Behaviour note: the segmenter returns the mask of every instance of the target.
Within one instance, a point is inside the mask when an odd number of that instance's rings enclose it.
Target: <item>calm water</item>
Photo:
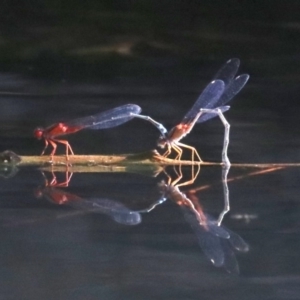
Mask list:
[[[230,209],[219,228],[215,223],[224,207],[224,198],[221,167],[203,167],[194,183],[180,188],[164,186],[169,176],[175,180],[176,174],[171,167],[155,176],[151,170],[112,173],[74,173],[69,187],[45,187],[45,177],[50,181],[53,174],[30,168],[21,168],[11,177],[0,176],[0,299],[69,299],[75,300],[104,299],[173,299],[300,299],[300,229],[299,168],[261,169],[232,167],[228,175]],[[7,1],[1,8],[0,79],[0,151],[9,149],[21,155],[40,155],[44,143],[33,138],[34,128],[93,114],[127,103],[134,103],[142,106],[144,115],[149,115],[170,129],[180,121],[218,69],[227,59],[238,56],[241,60],[240,74],[250,73],[250,81],[243,90],[230,104],[232,108],[225,114],[231,126],[229,157],[231,162],[252,163],[291,163],[300,161],[299,114],[299,1],[290,1],[288,6],[281,1],[263,2],[232,1],[222,4],[200,1],[156,1],[106,1],[72,1],[64,6],[58,1],[39,1],[29,0],[20,5]],[[132,120],[122,126],[107,130],[78,132],[68,138],[76,154],[105,154],[136,153],[155,148],[158,132],[153,126],[141,120]],[[220,162],[224,127],[217,118],[196,126],[183,142],[196,147],[203,160]],[[168,198],[149,213],[141,212],[164,198]],[[190,168],[183,168],[183,180],[188,180],[192,174]],[[57,181],[64,182],[65,174],[57,173]]]
[[[150,212],[132,216],[131,212],[145,209],[162,197],[158,184],[168,178],[164,172],[155,177],[150,173],[75,173],[68,188],[44,189],[44,178],[39,170],[22,168],[13,178],[1,178],[0,185],[1,201],[0,222],[1,248],[0,271],[1,299],[238,299],[296,299],[299,294],[299,226],[300,212],[298,168],[290,168],[271,171],[261,174],[254,168],[232,168],[229,173],[230,211],[224,218],[223,224],[232,234],[240,236],[249,246],[249,252],[228,250],[228,244],[216,248],[230,257],[227,262],[237,261],[240,274],[231,274],[226,271],[226,259],[222,266],[216,268],[210,260],[216,240],[201,234],[184,210],[170,199]],[[32,130],[39,125],[48,125],[67,116],[71,118],[90,114],[125,103],[136,103],[143,107],[145,114],[149,114],[161,121],[168,127],[174,125],[191,105],[200,90],[191,82],[180,86],[175,93],[171,86],[127,83],[93,86],[94,94],[90,93],[92,86],[77,86],[77,90],[81,90],[79,95],[68,86],[58,84],[45,96],[30,96],[7,95],[2,97],[1,126],[1,149],[10,149],[20,154],[39,154],[44,144],[31,138]],[[232,126],[229,155],[232,162],[298,162],[300,140],[294,127],[298,119],[291,114],[288,121],[279,109],[259,108],[250,104],[257,88],[251,81],[232,106],[227,116]],[[124,153],[148,150],[154,147],[159,133],[148,124],[140,120],[134,120],[121,127],[96,132],[84,131],[69,138],[76,153]],[[187,195],[197,197],[205,214],[217,219],[224,206],[222,180],[222,169],[218,167],[203,167],[194,184],[180,189]],[[203,159],[220,161],[223,129],[218,120],[214,119],[209,122],[197,126],[184,141],[198,148]],[[53,199],[61,199],[60,195],[65,195],[70,201],[65,205],[54,204]],[[190,177],[191,169],[183,169],[185,179]],[[58,180],[63,182],[65,174],[57,174]],[[26,79],[19,77],[19,84],[26,85]],[[174,171],[170,167],[166,172],[174,177]],[[51,179],[51,173],[45,172],[46,178]],[[17,82],[14,76],[11,80],[13,86]],[[48,197],[35,197],[38,193]],[[32,81],[33,86],[37,87],[37,82]],[[91,202],[98,205],[95,210]],[[218,242],[225,239],[217,238]]]

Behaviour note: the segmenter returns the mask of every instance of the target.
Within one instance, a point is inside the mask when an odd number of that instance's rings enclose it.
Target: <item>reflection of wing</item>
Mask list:
[[[249,245],[237,234],[228,229],[225,229],[229,232],[230,236],[230,240],[229,240],[232,247],[241,252],[248,252],[249,250]]]
[[[130,210],[122,204],[118,202],[108,199],[91,198],[93,199],[84,199],[80,201],[69,203],[71,206],[76,208],[90,210],[94,212],[100,212],[105,214],[109,216],[118,223],[126,225],[138,225],[141,221],[141,216],[138,212],[134,212]]]
[[[227,239],[229,238],[229,234],[221,227],[217,226],[213,226],[213,224],[208,221],[206,224],[200,225],[199,221],[194,212],[189,209],[185,207],[181,206],[182,211],[183,209],[185,219],[190,225],[194,231],[197,237],[198,242],[203,252],[214,265],[219,267],[223,265],[224,261],[224,253],[220,242],[220,238]]]
[[[225,229],[229,232],[230,236],[230,239],[226,241],[225,240],[221,240],[222,246],[224,253],[224,266],[227,272],[234,274],[238,274],[239,272],[239,266],[234,252],[233,249],[237,250],[241,252],[246,252],[250,249],[248,245],[240,236],[228,229]]]
[[[216,220],[215,220],[207,214],[204,215],[206,220],[201,224],[198,219],[194,212],[186,207],[181,206],[186,220],[190,225],[195,233],[197,237],[199,245],[204,253],[213,264],[218,267],[224,266],[226,270],[230,273],[239,273],[239,267],[234,253],[233,248],[239,251],[247,252],[249,248],[245,241],[238,235],[223,226],[218,226]]]
[[[224,256],[224,260],[223,265],[227,272],[234,274],[238,274],[239,272],[239,266],[234,252],[229,241],[227,240],[220,240],[221,246]]]
[[[226,239],[227,239],[231,236],[230,235],[227,230],[225,230],[222,226],[218,226],[218,225],[217,221],[213,220],[209,215],[205,214],[205,220],[201,220],[201,226],[199,222],[199,221],[195,215],[195,213],[186,207],[181,206],[181,207],[184,211],[184,216],[187,222],[189,222],[192,226],[196,225],[195,227],[202,231],[210,232],[210,234],[219,237]]]

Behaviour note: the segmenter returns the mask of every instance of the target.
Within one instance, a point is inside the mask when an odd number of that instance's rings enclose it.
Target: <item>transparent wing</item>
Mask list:
[[[218,80],[217,79],[224,81],[226,87],[233,79],[234,79],[236,75],[240,65],[240,60],[237,58],[232,58],[225,63],[214,76],[214,80]]]
[[[138,114],[141,112],[141,108],[137,105],[133,104],[127,104],[122,106],[114,108],[110,110],[102,112],[98,114],[86,117],[81,118],[65,123],[65,125],[71,128],[81,128],[98,129],[102,129],[111,128],[122,124],[134,118],[133,114]]]
[[[222,266],[224,263],[224,253],[222,247],[221,242],[219,238],[210,234],[206,232],[206,233],[201,235],[197,234],[198,243],[204,253],[207,257],[213,264],[214,265],[218,267]]]
[[[212,109],[223,106],[231,100],[245,85],[249,79],[249,75],[245,74],[235,77],[237,73],[240,63],[240,59],[234,58],[227,61],[221,68],[217,73],[214,78],[215,80],[210,83],[199,96],[195,103],[185,116],[181,123],[187,124],[194,120],[201,108]],[[216,114],[211,115],[209,114],[202,114],[197,122],[203,122],[208,120],[218,115]]]
[[[200,224],[197,218],[194,213],[185,207],[181,207],[184,212],[184,216],[186,220],[190,225],[195,233],[197,237],[198,243],[204,253],[213,264],[218,267],[223,265],[224,261],[224,254],[220,240],[223,239],[219,235],[223,233],[219,232],[217,236],[211,231],[211,227],[207,227]],[[218,227],[221,228],[223,227]]]
[[[239,274],[239,267],[238,262],[236,258],[236,256],[228,240],[220,240],[221,246],[223,250],[224,256],[224,260],[223,265],[227,272],[233,274]]]
[[[208,107],[210,102],[216,103],[223,93],[224,91],[225,85],[223,81],[221,80],[215,80],[211,82],[210,82],[203,91],[198,98],[195,103],[185,116],[182,121],[183,122],[180,123],[187,124],[194,120],[201,108],[205,108]]]
[[[249,78],[249,76],[248,74],[244,74],[237,77],[233,80],[226,86],[223,94],[222,95],[215,104],[211,107],[210,106],[212,103],[207,107],[205,108],[214,108],[225,105],[226,104],[236,95],[238,94],[245,85],[247,82]]]
[[[230,235],[230,238],[227,240],[221,240],[222,246],[222,248],[224,252],[224,266],[228,273],[237,274],[239,273],[239,267],[234,251],[235,250],[242,252],[247,252],[249,249],[249,245],[237,234],[226,228]]]
[[[83,199],[82,201],[78,201],[71,204],[73,208],[74,207],[82,209],[89,210],[95,212],[100,212],[109,216],[115,221],[121,224],[128,225],[138,225],[141,221],[141,216],[138,212],[134,212],[129,209],[119,202],[108,199],[93,198],[91,199]]]
[[[237,73],[238,69],[240,65],[240,60],[236,58],[234,58],[229,60],[219,69],[214,78],[214,80],[221,80],[225,83],[224,92],[220,98],[216,101],[211,101],[204,107],[202,108],[215,108],[219,106],[221,106],[225,104],[231,99],[232,99],[234,95],[230,96],[231,93],[229,91]]]
[[[229,241],[232,246],[232,247],[241,252],[248,252],[249,250],[249,245],[237,234],[228,229],[227,229],[230,235],[230,237]]]
[[[201,108],[211,108],[211,109],[223,106],[229,102],[234,96],[238,94],[245,85],[249,79],[249,75],[245,74],[235,77],[237,73],[238,69],[240,65],[240,60],[236,58],[232,58],[225,63],[216,74],[214,78],[216,80],[222,80],[225,85],[223,94],[215,101],[211,100],[207,105]],[[197,122],[199,123],[204,122],[218,115],[216,114],[204,114],[200,116]]]

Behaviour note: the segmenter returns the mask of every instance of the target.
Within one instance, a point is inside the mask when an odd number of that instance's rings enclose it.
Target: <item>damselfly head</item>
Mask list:
[[[34,132],[34,137],[38,139],[41,139],[43,137],[44,129],[39,127],[35,129]]]
[[[158,147],[162,148],[162,149],[166,147],[167,141],[166,137],[162,135],[161,135],[158,140],[157,143]]]

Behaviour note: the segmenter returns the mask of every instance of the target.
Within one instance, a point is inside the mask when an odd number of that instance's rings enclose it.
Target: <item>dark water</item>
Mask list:
[[[98,4],[94,7],[112,10],[114,14],[93,14],[93,7],[88,5],[81,16],[79,3],[69,16],[64,7],[45,6],[32,10],[31,1],[14,14],[4,14],[6,30],[2,50],[0,81],[0,150],[9,149],[21,155],[39,155],[44,144],[31,136],[34,128],[95,113],[127,103],[135,103],[141,106],[144,114],[151,116],[170,128],[179,122],[223,62],[232,57],[241,57],[241,73],[250,73],[250,80],[242,92],[230,103],[231,109],[225,114],[231,126],[229,157],[231,162],[252,163],[286,163],[299,162],[299,45],[296,1],[287,9],[277,4],[273,6],[248,4],[245,11],[235,5],[216,8],[208,4],[203,11],[195,1],[186,6],[176,1],[170,13],[168,4],[160,4],[158,17],[154,14],[155,6],[140,6],[133,15],[125,4],[120,8]],[[232,167],[228,175],[230,210],[224,217],[222,227],[231,237],[240,238],[249,246],[249,252],[234,248],[230,239],[209,234],[201,227],[189,209],[169,199],[148,213],[133,213],[146,209],[163,197],[161,182],[177,176],[172,167],[154,177],[153,171],[131,172],[75,173],[68,187],[44,187],[45,179],[39,169],[20,168],[14,176],[0,178],[0,299],[296,299],[300,298],[299,229],[300,224],[299,167],[275,169],[239,168]],[[120,127],[97,131],[82,131],[68,137],[76,154],[104,154],[135,153],[155,148],[158,132],[153,126],[141,120],[133,120]],[[180,188],[181,198],[198,199],[205,216],[216,221],[224,206],[224,199],[221,167],[203,167],[194,183]],[[208,122],[197,125],[183,141],[196,147],[204,161],[220,161],[224,128],[217,118]],[[23,27],[8,26],[24,11],[41,18],[37,26],[23,20]],[[51,22],[54,15],[65,20],[57,28]],[[191,168],[183,168],[184,181],[191,177]],[[89,18],[100,20],[92,24],[90,31],[84,26]],[[57,181],[64,182],[65,174],[57,173]],[[220,258],[220,264],[210,262],[212,257]],[[101,54],[110,47],[113,51],[107,56]],[[32,42],[36,33],[39,38],[37,45]],[[136,27],[142,15],[146,20]],[[209,229],[218,231],[211,221]],[[44,174],[51,181],[51,171]],[[124,50],[123,43],[132,45]],[[71,15],[80,14],[72,21]],[[66,198],[66,204],[57,204]],[[115,26],[120,17],[120,27]]]
[[[257,168],[232,168],[229,173],[230,211],[224,218],[223,225],[241,237],[249,246],[249,252],[234,251],[239,267],[239,274],[228,274],[225,266],[215,267],[201,248],[195,232],[184,216],[182,209],[173,200],[168,200],[149,213],[145,213],[131,225],[124,223],[106,209],[95,210],[77,205],[57,205],[45,197],[35,198],[37,189],[43,192],[44,178],[39,170],[22,168],[13,178],[1,179],[1,286],[2,299],[154,299],[196,299],[201,298],[236,299],[242,297],[248,299],[266,298],[281,299],[295,299],[299,292],[299,217],[300,212],[298,188],[299,168],[282,169],[260,174]],[[66,96],[33,98],[8,97],[6,104],[6,113],[2,115],[2,149],[8,148],[22,154],[38,154],[42,148],[42,143],[31,138],[31,131],[38,125],[51,123],[66,114],[72,117],[96,111],[98,106],[107,108],[129,102],[137,103],[153,114],[168,125],[182,112],[180,98],[193,99],[184,88],[181,94],[170,96],[171,90],[133,89],[123,94],[119,87],[103,86],[106,95],[79,97]],[[290,124],[273,111],[265,109],[239,108],[239,102],[247,101],[247,92],[254,88],[250,83],[227,116],[232,126],[229,155],[232,162],[297,162],[299,140],[293,127],[296,120],[290,119]],[[168,177],[162,173],[156,177],[146,174],[108,173],[74,173],[69,187],[53,191],[54,195],[65,194],[73,200],[78,198],[91,201],[109,201],[106,206],[121,206],[127,211],[143,210],[162,197],[157,184]],[[141,120],[134,120],[121,127],[105,131],[85,131],[69,137],[76,153],[119,153],[143,151],[154,147],[158,132]],[[195,193],[205,212],[216,219],[223,208],[224,202],[220,167],[203,167],[195,183],[180,190],[186,194],[193,189],[207,187]],[[205,160],[220,160],[223,129],[216,118],[206,124],[198,125],[186,139],[187,143],[195,145]],[[189,179],[191,170],[187,167],[184,171],[184,178]],[[157,97],[173,98],[166,103],[158,101]],[[64,180],[64,174],[56,174],[59,182]],[[174,178],[174,171],[170,167],[167,171]],[[51,173],[45,172],[47,178],[51,179]],[[171,105],[174,98],[176,106]],[[155,108],[160,104],[161,110]]]

